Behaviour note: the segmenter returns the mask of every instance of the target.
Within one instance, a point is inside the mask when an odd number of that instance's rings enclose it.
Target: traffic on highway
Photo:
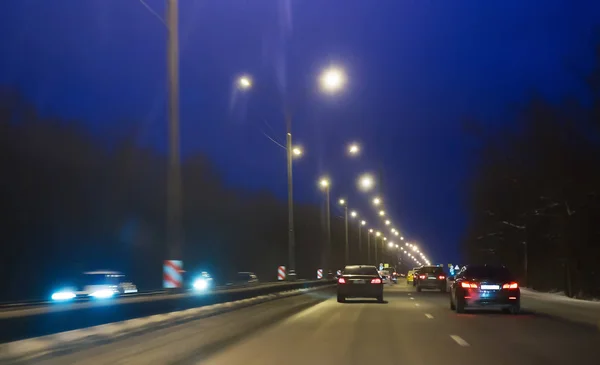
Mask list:
[[[96,0],[68,1],[6,0],[0,17],[0,224],[0,364],[164,365],[600,365],[600,36],[600,1],[376,1]]]

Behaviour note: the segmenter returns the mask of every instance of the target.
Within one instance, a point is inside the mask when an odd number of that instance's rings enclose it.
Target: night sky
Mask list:
[[[464,119],[475,119],[494,128],[513,120],[519,108],[535,91],[557,102],[565,95],[582,93],[584,75],[589,70],[600,23],[600,1],[379,0],[293,1],[289,8],[287,0],[180,0],[181,88],[182,147],[184,156],[197,151],[208,154],[231,186],[270,191],[283,199],[286,195],[285,151],[264,135],[283,143],[286,138],[281,106],[286,99],[293,111],[293,138],[307,150],[305,156],[295,162],[295,197],[300,202],[317,203],[323,198],[316,181],[325,173],[333,180],[332,199],[344,196],[370,223],[380,221],[369,204],[370,196],[356,190],[355,181],[360,172],[382,172],[382,196],[395,227],[411,240],[418,242],[435,263],[458,262],[460,253],[458,247],[468,223],[466,183],[475,160],[475,143],[462,126]],[[0,21],[0,84],[17,87],[45,113],[84,121],[99,137],[118,127],[135,127],[139,144],[166,151],[166,28],[139,0],[4,0]],[[347,88],[337,96],[320,93],[317,82],[319,71],[331,65],[343,66],[348,76]],[[233,87],[235,78],[245,72],[254,78],[254,89],[242,94]],[[349,141],[361,142],[364,152],[358,159],[349,159],[344,150]],[[162,16],[165,7],[162,0],[146,0]]]

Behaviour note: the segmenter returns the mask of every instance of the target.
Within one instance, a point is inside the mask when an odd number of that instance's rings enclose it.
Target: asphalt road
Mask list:
[[[600,332],[597,328],[584,326],[529,312],[515,316],[492,312],[457,314],[449,309],[447,294],[436,292],[417,292],[404,284],[386,287],[385,294],[386,303],[380,304],[373,301],[352,301],[342,304],[336,302],[333,290],[327,289],[308,294],[273,301],[236,311],[168,328],[164,328],[79,351],[75,351],[33,362],[37,364],[199,364],[221,365],[238,364],[250,365],[281,364],[324,365],[328,364],[427,365],[437,364],[452,365],[559,364],[600,365]]]

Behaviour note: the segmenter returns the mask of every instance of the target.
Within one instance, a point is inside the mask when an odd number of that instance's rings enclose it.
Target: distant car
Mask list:
[[[444,293],[447,292],[447,288],[446,275],[442,267],[436,266],[424,266],[419,269],[418,275],[415,278],[416,288],[419,293],[422,289],[437,289]]]
[[[368,265],[355,265],[351,266],[346,266],[342,272],[342,276],[338,278],[337,285],[337,301],[341,303],[345,302],[346,298],[376,298],[378,302],[383,302],[383,281],[376,267]]]
[[[250,285],[254,285],[259,283],[259,281],[256,275],[252,272],[238,272],[234,281],[234,285],[242,285],[246,286]]]
[[[407,284],[412,284],[414,280],[414,270],[409,270],[406,276],[406,280]]]
[[[451,286],[450,301],[450,308],[458,313],[462,313],[469,308],[480,308],[501,309],[504,313],[518,314],[520,310],[520,292],[519,285],[513,276],[506,267],[500,266],[478,265],[467,265],[456,274],[455,279]]]
[[[391,281],[391,275],[388,269],[387,268],[379,271],[379,275],[380,275],[384,284],[390,283]]]
[[[415,267],[417,268],[413,268],[413,279],[412,281],[413,287],[416,286],[417,281],[419,273],[420,267]]]

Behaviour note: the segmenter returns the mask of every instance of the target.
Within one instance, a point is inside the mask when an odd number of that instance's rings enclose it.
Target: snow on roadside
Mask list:
[[[552,293],[535,291],[535,290],[527,288],[521,288],[522,295],[550,301],[560,302],[574,304],[587,305],[596,306],[600,307],[600,299],[596,299],[588,300],[572,298],[566,296],[564,292],[556,292]]]

